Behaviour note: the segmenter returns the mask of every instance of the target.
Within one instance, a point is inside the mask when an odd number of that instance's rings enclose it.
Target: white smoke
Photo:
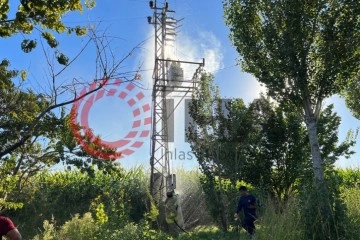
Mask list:
[[[175,41],[168,42],[168,43],[165,47],[165,58],[169,58],[173,60],[202,63],[204,57],[205,61],[205,65],[204,69],[208,72],[214,72],[223,67],[223,55],[221,52],[222,47],[220,42],[212,32],[202,32],[195,36],[190,36],[185,33],[180,31],[176,37]],[[153,72],[155,55],[154,54],[154,31],[152,28],[148,36],[151,38],[145,45],[142,54],[142,56],[144,63],[143,69],[147,69],[142,73],[142,81],[145,88],[151,89],[153,83],[152,76]],[[192,64],[180,64],[184,71],[184,79],[191,79],[198,65]]]
[[[204,57],[205,63],[204,69],[208,72],[214,72],[223,66],[222,59],[223,61],[223,55],[221,52],[221,43],[212,32],[201,32],[194,36],[189,36],[180,32],[179,36],[174,48],[175,49],[175,53],[180,59],[184,59],[186,61],[190,61],[201,62]]]

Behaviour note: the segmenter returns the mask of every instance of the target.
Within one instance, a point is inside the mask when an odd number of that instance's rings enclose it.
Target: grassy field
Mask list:
[[[42,240],[164,240],[177,239],[181,240],[214,239],[222,240],[233,239],[248,239],[248,235],[242,228],[240,232],[234,232],[232,217],[236,198],[228,202],[227,209],[229,231],[225,232],[221,230],[219,222],[210,214],[206,201],[206,196],[202,190],[199,180],[199,173],[195,171],[178,171],[181,201],[185,223],[185,230],[189,233],[181,233],[179,237],[174,238],[164,232],[156,230],[152,227],[152,220],[157,213],[156,209],[147,208],[149,198],[147,178],[147,173],[140,169],[135,169],[131,171],[120,171],[111,175],[98,172],[93,177],[77,172],[63,172],[39,176],[24,192],[24,208],[8,212],[22,233],[25,239]],[[299,196],[296,195],[281,204],[275,203],[272,198],[264,199],[258,210],[258,219],[256,223],[257,231],[254,239],[263,240],[319,240],[314,238],[309,238],[309,232],[301,212],[302,207]],[[359,179],[353,177],[345,178],[339,190],[341,199],[346,208],[344,221],[338,223],[347,233],[335,240],[360,240],[360,190],[358,185]]]

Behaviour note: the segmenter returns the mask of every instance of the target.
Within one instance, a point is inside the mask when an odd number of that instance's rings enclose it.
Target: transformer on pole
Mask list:
[[[152,107],[152,122],[150,166],[151,164],[150,188],[151,194],[158,207],[164,199],[167,192],[175,191],[176,185],[176,180],[175,175],[171,173],[168,152],[168,126],[167,122],[169,115],[174,114],[173,108],[169,111],[167,105],[167,101],[170,93],[179,93],[185,95],[195,89],[197,80],[201,72],[205,61],[199,62],[181,61],[169,58],[165,45],[167,46],[175,41],[177,26],[180,20],[175,19],[172,15],[176,12],[169,9],[169,3],[165,0],[161,7],[157,7],[157,1],[149,1],[149,6],[154,11],[153,16],[147,18],[149,24],[154,25],[155,31],[155,64],[153,74]],[[191,79],[185,79],[183,70],[181,65],[189,64],[198,65]]]

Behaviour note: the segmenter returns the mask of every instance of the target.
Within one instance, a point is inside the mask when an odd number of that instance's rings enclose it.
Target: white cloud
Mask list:
[[[241,98],[247,103],[251,102],[255,99],[259,97],[261,92],[266,93],[266,87],[260,84],[260,82],[256,80],[256,78],[250,74],[241,72],[240,66],[235,68],[229,69],[225,71],[220,71],[215,74],[215,78],[216,82],[220,87],[222,96],[228,98]]]

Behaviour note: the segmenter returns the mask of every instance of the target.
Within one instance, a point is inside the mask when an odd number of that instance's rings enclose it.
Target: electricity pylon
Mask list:
[[[154,25],[155,31],[155,64],[153,74],[152,107],[152,121],[151,144],[151,152],[150,163],[151,167],[150,186],[151,195],[158,206],[165,199],[165,193],[173,191],[176,187],[175,175],[170,172],[170,166],[168,152],[168,121],[169,115],[174,114],[174,109],[168,109],[167,104],[168,97],[170,93],[181,93],[186,94],[196,88],[196,82],[201,72],[204,65],[204,58],[202,62],[182,61],[171,59],[166,51],[166,46],[172,45],[175,40],[177,27],[180,20],[175,19],[172,15],[176,12],[169,9],[169,5],[166,0],[161,7],[157,7],[157,0],[149,2],[150,8],[154,10],[153,16],[148,18],[148,23]],[[181,64],[193,64],[198,65],[192,78],[188,80],[184,79],[183,69],[181,68]]]

